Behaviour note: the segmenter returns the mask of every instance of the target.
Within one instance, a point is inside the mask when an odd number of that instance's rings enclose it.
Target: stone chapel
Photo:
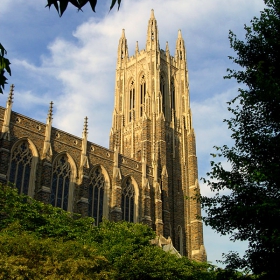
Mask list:
[[[185,45],[180,29],[176,43],[175,55],[171,56],[167,42],[165,50],[160,49],[157,22],[152,9],[148,25],[145,50],[139,50],[137,42],[134,56],[129,56],[124,29],[118,44],[115,89],[115,99],[109,143],[109,150],[87,140],[88,125],[86,117],[81,138],[60,130],[52,126],[53,105],[51,101],[46,124],[12,111],[14,88],[12,84],[5,109],[0,106],[0,181],[4,183],[11,182],[20,192],[64,210],[94,217],[97,226],[104,217],[113,221],[126,221],[146,224],[153,228],[158,236],[170,237],[174,246],[180,254],[199,261],[206,261],[206,254],[203,244],[203,230],[202,221],[196,218],[201,214],[200,204],[193,198],[199,190],[195,137],[190,106],[188,74]]]

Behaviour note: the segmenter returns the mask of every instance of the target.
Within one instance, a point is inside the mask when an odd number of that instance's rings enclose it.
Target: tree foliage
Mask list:
[[[67,8],[69,3],[71,4],[79,10],[83,10],[81,9],[88,3],[89,3],[93,11],[94,12],[95,12],[96,4],[97,4],[97,0],[47,0],[48,4],[45,6],[51,8],[49,7],[54,6],[60,16],[62,16],[65,11]],[[117,1],[118,4],[118,9],[119,9],[121,2],[121,0],[112,0],[110,7],[110,11],[115,5]]]
[[[235,271],[218,269],[206,263],[197,263],[184,257],[178,258],[174,255],[164,252],[161,248],[150,245],[150,240],[155,237],[154,231],[149,227],[144,225],[125,222],[116,223],[104,220],[99,227],[93,226],[93,218],[84,218],[34,200],[24,195],[18,195],[17,190],[0,184],[0,279],[113,279],[132,279],[167,279],[171,280],[180,279],[212,280],[217,279],[254,279],[250,276],[245,276]]]
[[[233,62],[238,65],[239,69],[228,69],[228,75],[224,78],[235,79],[241,86],[236,97],[228,103],[228,109],[234,116],[225,121],[232,132],[231,136],[235,143],[233,147],[224,146],[217,148],[217,156],[224,158],[230,163],[231,169],[227,170],[218,162],[211,161],[212,169],[207,175],[211,179],[205,180],[215,193],[214,197],[201,197],[202,205],[206,211],[207,215],[204,219],[205,223],[221,234],[231,234],[231,240],[246,240],[250,243],[245,255],[242,259],[237,253],[228,253],[225,262],[232,268],[250,268],[255,273],[269,279],[273,279],[280,274],[279,262],[280,258],[280,125],[280,11],[280,0],[265,0],[266,7],[261,13],[259,18],[255,17],[251,22],[250,26],[245,26],[246,35],[245,41],[239,40],[231,30],[229,36],[231,48],[237,53],[237,57],[229,57]]]
[[[5,84],[7,84],[7,79],[5,76],[5,72],[7,72],[10,76],[11,74],[10,63],[8,59],[4,57],[7,53],[7,52],[1,43],[0,44],[0,93],[4,94],[3,93],[3,92]]]
[[[99,255],[93,247],[72,240],[64,241],[60,238],[39,238],[35,235],[22,230],[24,228],[17,223],[15,223],[0,233],[0,279],[106,279],[109,270],[107,266],[108,262],[105,257]]]

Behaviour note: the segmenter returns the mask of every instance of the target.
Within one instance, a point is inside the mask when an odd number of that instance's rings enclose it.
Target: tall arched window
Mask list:
[[[28,194],[29,183],[30,179],[31,169],[32,157],[33,159],[32,153],[29,147],[28,141],[23,141],[18,144],[14,150],[11,157],[10,171],[8,180],[12,183],[14,183],[20,194]]]
[[[128,178],[122,188],[122,206],[121,204],[122,212],[122,216],[123,220],[130,222],[133,222],[134,220],[134,214],[135,192],[134,187],[132,183],[131,178]]]
[[[129,95],[129,122],[130,122],[134,119],[135,111],[135,88],[134,81],[131,81]]]
[[[161,75],[160,80],[160,89],[162,97],[162,111],[165,116],[166,99],[165,96],[165,83],[163,75]]]
[[[174,112],[175,110],[175,87],[174,78],[172,78],[171,81],[171,108]]]
[[[61,208],[67,211],[68,207],[69,192],[71,173],[71,168],[70,164],[66,155],[62,155],[54,162],[53,169],[52,178],[51,191],[51,195],[50,202],[53,206]]]
[[[145,77],[146,76],[142,75],[140,83],[140,117],[142,117],[145,109],[145,105],[146,91],[146,84]]]
[[[88,216],[92,216],[95,220],[95,225],[97,225],[102,221],[103,211],[104,190],[105,186],[105,179],[103,175],[100,167],[98,167],[92,173],[90,177],[89,192],[88,203],[89,201]]]

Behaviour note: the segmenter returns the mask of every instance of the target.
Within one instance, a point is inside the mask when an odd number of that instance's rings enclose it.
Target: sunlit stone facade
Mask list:
[[[68,211],[93,216],[97,225],[103,217],[115,221],[127,220],[127,221],[147,224],[155,230],[157,234],[172,239],[173,244],[180,254],[196,260],[205,261],[206,255],[203,244],[203,235],[202,222],[196,218],[201,212],[200,205],[196,200],[187,198],[193,197],[199,190],[197,166],[195,135],[192,123],[189,96],[189,87],[185,45],[180,30],[177,37],[175,56],[170,55],[168,44],[164,50],[160,49],[157,22],[152,11],[149,20],[145,50],[139,50],[137,43],[133,57],[129,55],[124,29],[118,45],[115,96],[115,100],[109,150],[86,140],[88,127],[86,117],[81,138],[52,127],[53,107],[51,103],[45,124],[12,111],[14,88],[11,88],[6,107],[0,107],[0,125],[2,129],[0,143],[0,181],[5,182],[9,181],[15,184],[19,191],[37,199]]]

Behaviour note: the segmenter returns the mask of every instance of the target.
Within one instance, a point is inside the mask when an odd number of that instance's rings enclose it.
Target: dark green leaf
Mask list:
[[[89,0],[92,10],[95,12],[95,8],[97,3],[97,0]]]

